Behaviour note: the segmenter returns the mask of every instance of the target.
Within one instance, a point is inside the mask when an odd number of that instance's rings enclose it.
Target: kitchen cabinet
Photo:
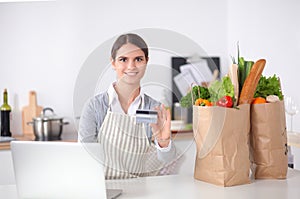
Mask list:
[[[0,185],[9,184],[15,184],[15,178],[14,174],[13,167],[12,157],[10,149],[10,142],[2,142],[4,143],[0,143]],[[18,140],[31,140],[35,139],[33,137],[23,136],[13,136]]]
[[[9,150],[0,150],[0,185],[15,184],[15,178],[13,169],[13,165],[11,151]]]

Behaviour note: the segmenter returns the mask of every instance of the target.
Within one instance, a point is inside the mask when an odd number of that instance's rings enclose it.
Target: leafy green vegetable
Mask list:
[[[195,103],[196,99],[200,98],[204,99],[208,99],[210,98],[210,94],[207,88],[200,86],[194,86],[192,89],[193,97],[193,101],[192,98],[191,91],[187,93],[187,95],[181,98],[180,102],[181,106],[186,108],[190,107]]]
[[[217,101],[224,96],[229,96],[233,98],[234,98],[234,87],[229,77],[225,76],[226,77],[223,77],[221,81],[216,80],[216,81],[213,82],[209,88],[210,97],[210,101],[212,102],[216,102]]]
[[[274,75],[272,77],[266,78],[265,76],[261,76],[261,78],[260,79],[254,95],[254,97],[263,97],[265,98],[270,95],[274,95],[278,96],[281,101],[283,98],[283,97],[280,84],[279,78]]]

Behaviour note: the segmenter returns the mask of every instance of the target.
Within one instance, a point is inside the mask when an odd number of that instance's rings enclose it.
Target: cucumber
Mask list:
[[[246,69],[245,76],[247,77],[249,74],[252,67],[254,63],[253,61],[246,61],[245,64],[245,71]]]
[[[239,89],[241,92],[241,88],[242,88],[246,77],[245,74],[245,62],[243,57],[239,57],[238,62],[238,77],[239,85]]]

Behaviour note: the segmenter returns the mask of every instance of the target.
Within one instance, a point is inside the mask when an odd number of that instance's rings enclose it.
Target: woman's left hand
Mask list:
[[[161,147],[163,148],[168,146],[170,141],[171,133],[170,129],[171,125],[171,114],[169,109],[166,109],[164,105],[163,104],[159,107],[155,107],[155,109],[158,113],[158,119],[156,125],[155,123],[149,124],[151,125],[153,134],[157,141],[160,146]]]

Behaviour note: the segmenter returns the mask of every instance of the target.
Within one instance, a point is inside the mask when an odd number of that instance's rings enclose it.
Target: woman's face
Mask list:
[[[118,80],[124,82],[128,84],[139,84],[141,79],[144,75],[146,68],[148,58],[146,58],[144,53],[141,49],[136,46],[132,44],[128,43],[129,44],[125,44],[117,51],[116,56],[114,60],[112,60],[112,66],[115,71],[116,71]]]

